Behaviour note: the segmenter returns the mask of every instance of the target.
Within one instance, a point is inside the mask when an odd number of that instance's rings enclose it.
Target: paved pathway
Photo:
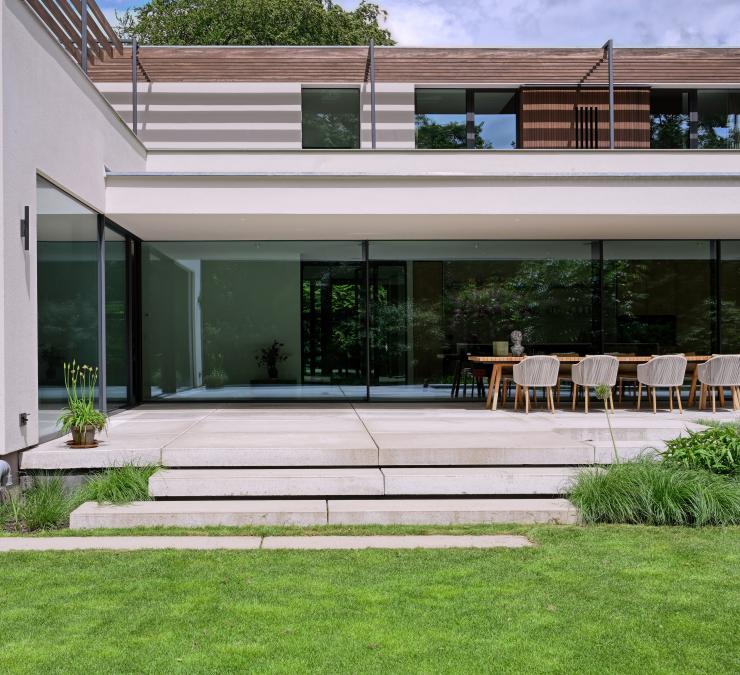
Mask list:
[[[525,536],[511,535],[400,535],[393,536],[373,535],[369,536],[161,536],[23,537],[0,537],[0,552],[21,551],[119,550],[126,551],[160,549],[201,550],[303,549],[310,550],[339,549],[407,549],[420,548],[431,549],[454,548],[521,548],[533,545]]]

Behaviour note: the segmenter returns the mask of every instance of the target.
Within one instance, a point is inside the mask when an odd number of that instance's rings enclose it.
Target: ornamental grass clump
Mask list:
[[[130,463],[106,469],[95,475],[79,489],[75,497],[77,502],[95,501],[102,503],[124,504],[136,501],[143,501],[150,500],[148,485],[149,478],[160,468],[152,465],[139,466]]]
[[[62,477],[49,475],[35,477],[32,486],[24,492],[22,498],[16,503],[15,516],[16,529],[23,527],[29,530],[48,530],[67,526],[70,513],[73,507],[73,500],[66,488]]]
[[[569,498],[578,507],[586,523],[615,523],[661,525],[725,525],[740,524],[740,481],[731,476],[719,475],[706,471],[673,466],[647,458],[612,465],[606,468],[586,469],[579,473],[570,491]]]
[[[688,431],[688,435],[679,437],[666,442],[666,449],[662,454],[663,462],[667,465],[692,469],[703,469],[717,474],[740,475],[740,428],[734,424],[720,424],[699,432]]]
[[[107,421],[107,415],[95,408],[95,391],[99,374],[98,368],[83,364],[78,364],[74,359],[71,363],[64,363],[64,379],[68,401],[57,421],[63,433],[72,432],[73,444],[78,446],[95,444],[95,432],[105,428]]]

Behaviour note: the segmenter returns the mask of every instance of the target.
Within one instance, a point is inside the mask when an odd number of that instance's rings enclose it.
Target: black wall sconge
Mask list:
[[[24,239],[24,250],[29,252],[29,240],[30,238],[29,233],[30,211],[29,206],[24,206],[24,216],[21,220],[21,238]]]

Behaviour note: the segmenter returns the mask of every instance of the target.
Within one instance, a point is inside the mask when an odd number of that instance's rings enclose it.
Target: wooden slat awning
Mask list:
[[[602,48],[501,48],[426,48],[376,47],[376,78],[378,82],[437,83],[483,83],[492,85],[561,85],[565,84],[606,85],[608,81],[607,62]],[[367,47],[174,47],[140,46],[139,58],[153,82],[292,82],[341,83],[366,81]],[[620,85],[740,83],[740,48],[618,48],[614,50],[615,84]],[[120,55],[97,62],[90,72],[92,79],[103,82],[130,81],[130,54],[124,50]]]
[[[86,36],[88,67],[102,63],[104,59],[123,55],[123,46],[120,39],[94,0],[25,0],[52,33],[82,67],[82,51],[81,47],[83,42],[82,3],[85,2],[87,6]]]

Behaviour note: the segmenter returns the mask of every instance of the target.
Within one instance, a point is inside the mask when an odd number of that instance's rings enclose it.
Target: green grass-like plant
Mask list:
[[[614,523],[660,525],[723,525],[740,524],[740,482],[733,477],[714,474],[707,471],[668,465],[646,458],[611,465],[607,468],[586,469],[579,473],[570,491],[569,498],[578,507],[586,523]]]
[[[61,476],[42,475],[34,478],[32,485],[14,505],[16,529],[20,529],[22,523],[28,530],[42,530],[59,528],[68,524],[69,515],[73,507],[72,497],[66,489]]]
[[[76,492],[75,501],[81,503],[88,501],[95,501],[102,503],[124,504],[132,502],[149,500],[148,483],[150,477],[157,471],[159,467],[151,465],[140,466],[129,463],[107,469],[95,475]]]
[[[64,379],[68,400],[67,405],[63,410],[57,421],[63,433],[69,433],[73,428],[82,429],[93,427],[99,431],[103,429],[107,422],[107,415],[95,408],[95,393],[99,372],[99,368],[77,363],[74,359],[71,363],[64,363]]]
[[[699,432],[688,431],[688,435],[679,437],[666,442],[666,449],[662,454],[663,461],[667,465],[693,469],[702,469],[720,474],[740,474],[740,428],[732,424],[721,424]]]

